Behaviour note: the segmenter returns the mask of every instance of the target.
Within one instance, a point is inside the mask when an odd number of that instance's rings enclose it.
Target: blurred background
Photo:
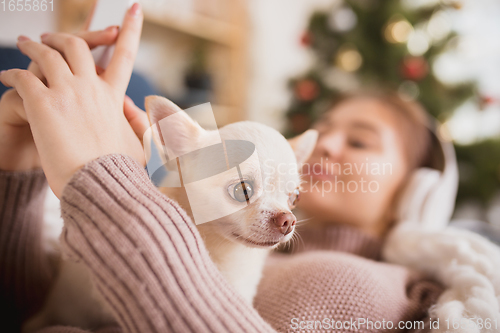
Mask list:
[[[440,132],[454,141],[459,161],[460,182],[455,219],[485,221],[489,227],[500,228],[500,19],[500,2],[496,0],[141,0],[146,17],[133,81],[142,94],[155,93],[166,96],[185,108],[208,101],[212,103],[218,125],[246,119],[262,122],[290,135],[298,134],[308,128],[313,120],[341,93],[361,87],[383,85],[397,90],[406,98],[419,100],[442,124]],[[0,69],[27,66],[28,60],[15,50],[17,35],[24,34],[37,40],[43,31],[78,31],[83,25],[91,9],[93,0],[53,0],[45,11],[11,11],[9,6],[14,0],[8,0],[0,8]],[[138,93],[136,103],[142,106],[142,95]]]

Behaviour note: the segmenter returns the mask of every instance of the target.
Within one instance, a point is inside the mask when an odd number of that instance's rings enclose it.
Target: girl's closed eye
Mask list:
[[[365,149],[370,148],[369,143],[362,141],[364,140],[356,139],[349,139],[348,142],[349,146],[358,149]]]
[[[347,136],[347,142],[348,146],[357,149],[372,150],[377,148],[379,140],[377,136],[375,135],[370,135],[370,133],[366,133],[362,134],[361,133],[357,133],[355,134],[351,134]]]
[[[351,127],[347,132],[347,144],[351,147],[357,149],[374,150],[380,147],[380,136],[379,132],[375,126],[365,123],[354,123]]]

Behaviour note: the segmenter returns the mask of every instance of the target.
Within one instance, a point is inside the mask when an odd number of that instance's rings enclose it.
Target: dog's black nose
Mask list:
[[[274,224],[283,235],[286,235],[292,232],[293,228],[296,223],[296,218],[293,213],[287,212],[280,212],[280,213],[276,215],[273,219]]]

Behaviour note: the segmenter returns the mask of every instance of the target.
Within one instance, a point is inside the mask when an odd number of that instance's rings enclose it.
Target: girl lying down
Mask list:
[[[0,102],[0,246],[2,331],[19,332],[24,322],[40,309],[58,273],[58,263],[46,255],[42,240],[44,194],[48,184],[60,199],[64,226],[61,239],[63,257],[86,265],[99,294],[113,313],[116,324],[106,327],[92,327],[92,332],[209,332],[380,331],[495,332],[499,323],[500,257],[498,249],[482,237],[445,227],[453,207],[456,184],[456,166],[451,146],[434,134],[421,108],[388,95],[365,94],[346,98],[332,108],[316,126],[320,136],[313,154],[302,170],[305,176],[299,207],[302,214],[310,220],[297,230],[303,241],[293,245],[288,254],[276,253],[269,257],[253,303],[246,302],[223,277],[211,259],[195,225],[178,204],[155,189],[144,170],[144,153],[139,139],[149,125],[143,112],[124,98],[140,36],[143,14],[136,3],[125,17],[122,29],[87,33],[76,36],[56,33],[44,35],[41,43],[20,37],[18,47],[34,61],[29,71],[15,69],[0,73],[0,82],[13,88],[4,94]],[[102,73],[97,73],[88,47],[116,42],[116,48],[109,67]],[[391,172],[345,173],[344,167],[368,162],[380,165],[392,165]],[[79,327],[62,327],[55,320],[40,332],[86,332]]]

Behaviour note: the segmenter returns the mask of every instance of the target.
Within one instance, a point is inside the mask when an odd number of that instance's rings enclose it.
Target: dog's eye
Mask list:
[[[228,191],[228,192],[233,199],[240,202],[244,202],[249,200],[253,195],[254,194],[253,187],[251,183],[247,181],[243,181],[236,183],[229,186]]]
[[[288,202],[290,209],[296,208],[295,207],[296,205],[299,200],[300,194],[300,192],[298,188],[296,188],[293,192],[289,194]]]

